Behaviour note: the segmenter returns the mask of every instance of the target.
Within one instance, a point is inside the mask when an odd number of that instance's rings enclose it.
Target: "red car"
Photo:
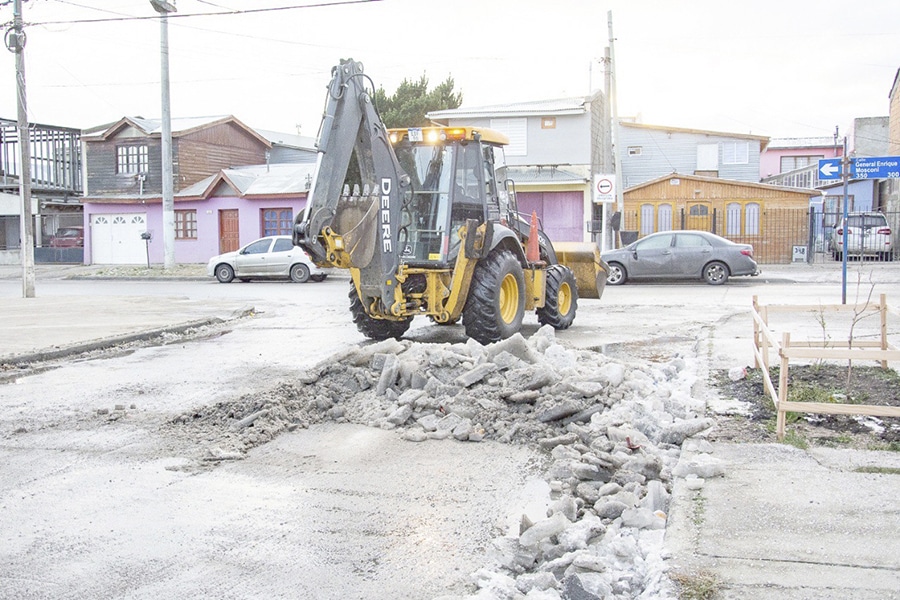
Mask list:
[[[51,238],[49,246],[56,248],[83,247],[84,243],[84,228],[81,226],[71,226],[69,227],[63,227],[58,229],[55,235]]]

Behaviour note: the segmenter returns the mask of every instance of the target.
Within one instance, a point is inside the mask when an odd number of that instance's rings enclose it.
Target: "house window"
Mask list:
[[[627,148],[627,152],[629,156],[638,156],[642,155],[642,147],[640,146],[630,146]]]
[[[657,231],[670,231],[673,229],[672,222],[673,212],[671,204],[661,204],[658,208],[658,226]]]
[[[760,229],[760,204],[753,202],[755,203],[749,203],[745,205],[745,235],[759,235]]]
[[[640,232],[641,236],[653,233],[654,217],[654,206],[651,204],[641,204],[640,225]]]
[[[697,171],[718,171],[718,144],[697,144]]]
[[[175,239],[197,239],[197,210],[175,210]]]
[[[722,144],[723,156],[723,164],[749,164],[749,142],[726,142]]]
[[[809,156],[782,156],[780,159],[780,172],[783,173],[812,165],[818,165],[818,161],[826,157],[823,155],[813,155]],[[809,186],[802,186],[805,187],[811,187]]]
[[[541,129],[556,129],[556,117],[543,117],[541,120]]]
[[[119,146],[116,148],[117,156],[117,173],[122,174],[130,174],[147,173],[149,164],[148,155],[148,146],[144,145],[130,145],[126,146]]]
[[[742,208],[741,204],[735,202],[733,203],[728,203],[726,207],[726,235],[737,236],[741,234],[741,224]]]
[[[292,235],[293,219],[292,209],[287,208],[262,209],[262,236],[281,235]]]
[[[498,131],[504,134],[509,138],[510,142],[505,149],[506,156],[527,156],[527,118],[500,118],[490,120],[490,128]]]

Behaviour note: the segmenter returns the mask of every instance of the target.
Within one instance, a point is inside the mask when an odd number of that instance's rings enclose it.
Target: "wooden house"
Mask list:
[[[737,242],[754,244],[757,260],[770,263],[791,262],[795,244],[807,247],[810,241],[809,209],[811,198],[819,198],[821,191],[806,189],[786,188],[756,183],[674,173],[645,182],[625,190],[623,194],[625,211],[621,221],[621,235],[623,243],[654,232],[683,229],[709,231]]]

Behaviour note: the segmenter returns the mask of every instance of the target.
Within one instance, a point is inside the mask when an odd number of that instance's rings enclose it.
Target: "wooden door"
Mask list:
[[[219,223],[220,253],[230,252],[236,250],[240,247],[239,224],[239,212],[237,209],[219,210]]]
[[[710,203],[706,202],[687,203],[687,218],[686,229],[690,230],[711,231],[711,210]]]

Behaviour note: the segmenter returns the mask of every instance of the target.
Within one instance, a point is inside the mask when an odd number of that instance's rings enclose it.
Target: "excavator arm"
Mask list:
[[[306,208],[294,223],[293,242],[304,249],[317,265],[349,268],[353,271],[361,302],[388,316],[394,303],[400,257],[401,209],[410,180],[400,165],[388,138],[386,129],[365,86],[368,76],[364,75],[362,63],[348,59],[333,68],[317,143],[317,165]],[[344,184],[354,149],[357,157],[362,184],[361,194],[345,194]]]

